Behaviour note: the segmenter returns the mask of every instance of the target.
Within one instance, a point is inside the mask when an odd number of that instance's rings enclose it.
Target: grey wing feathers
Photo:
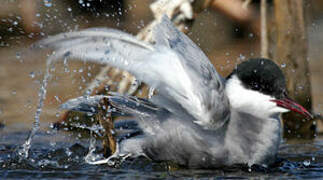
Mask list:
[[[89,60],[98,63],[107,64],[107,62],[112,65],[116,66],[120,68],[127,65],[132,62],[129,58],[137,59],[147,53],[153,50],[153,46],[150,45],[138,40],[132,36],[126,33],[117,30],[109,29],[88,29],[83,31],[75,32],[70,32],[61,34],[47,38],[38,42],[35,47],[46,48],[53,48],[54,52],[50,58],[56,60],[63,57],[66,58],[78,58],[82,60]]]
[[[98,95],[96,96],[82,96],[77,98],[71,99],[64,103],[60,105],[60,109],[76,111],[88,113],[92,113],[94,114],[98,113],[99,110],[98,107],[100,100],[106,96],[102,95]]]
[[[228,100],[224,93],[223,79],[218,74],[203,52],[187,37],[176,29],[172,24],[168,18],[164,17],[153,33],[157,34],[156,39],[156,44],[152,45],[139,41],[134,37],[130,35],[116,30],[104,29],[92,29],[61,34],[41,41],[38,45],[41,47],[49,47],[54,48],[54,52],[50,59],[57,59],[62,57],[79,58],[82,60],[88,60],[99,63],[108,64],[127,71],[134,75],[137,79],[146,83],[157,90],[159,95],[165,99],[165,101],[154,101],[155,104],[167,110],[173,114],[186,114],[191,116],[194,121],[204,127],[213,128],[221,127],[228,118]],[[180,108],[175,107],[180,105]]]
[[[221,127],[229,118],[229,102],[224,92],[224,80],[217,72],[214,67],[206,56],[194,42],[181,32],[177,30],[166,16],[161,19],[161,23],[155,26],[153,32],[153,38],[157,45],[163,45],[168,47],[175,51],[177,54],[182,55],[181,62],[185,67],[186,72],[195,85],[191,91],[198,96],[200,102],[200,106],[206,111],[201,111],[197,122],[199,124],[207,126]]]
[[[145,99],[139,98],[133,96],[119,95],[114,94],[114,95],[109,97],[109,103],[114,107],[123,112],[137,116],[146,117],[151,117],[159,115],[167,115],[168,113],[166,109],[157,106],[149,101]]]
[[[147,117],[151,117],[159,115],[163,115],[164,116],[168,114],[167,110],[157,106],[145,99],[139,98],[132,96],[121,95],[114,92],[112,96],[101,95],[89,96],[82,96],[77,98],[71,99],[61,105],[60,109],[70,110],[95,114],[99,112],[99,108],[111,108],[106,110],[112,112],[113,114],[117,113],[118,115],[129,116],[133,115],[143,117],[141,118]],[[110,107],[99,106],[100,101],[104,99]]]
[[[102,28],[91,28],[82,31],[72,32],[65,33],[56,35],[40,41],[35,45],[38,46],[45,46],[58,48],[69,47],[68,41],[69,42],[74,42],[70,40],[73,40],[86,39],[90,38],[117,39],[122,42],[122,41],[136,46],[152,50],[152,46],[149,45],[143,42],[138,40],[132,36],[128,34],[118,30]]]

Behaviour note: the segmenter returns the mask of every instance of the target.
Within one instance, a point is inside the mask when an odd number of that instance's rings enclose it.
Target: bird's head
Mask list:
[[[261,58],[257,58],[255,59],[250,59],[238,65],[228,77],[227,80],[226,91],[229,98],[231,106],[245,112],[262,115],[266,114],[270,117],[272,114],[283,113],[290,110],[301,114],[312,119],[312,115],[306,109],[289,98],[287,94],[285,78],[283,73],[279,67],[272,60]]]

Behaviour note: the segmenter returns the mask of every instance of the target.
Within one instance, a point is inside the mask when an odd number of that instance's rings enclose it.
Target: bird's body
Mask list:
[[[128,34],[113,30],[104,30],[100,29],[69,33],[52,37],[41,42],[40,45],[55,48],[55,54],[50,58],[66,57],[79,58],[112,65],[130,72],[139,80],[144,82],[156,89],[157,94],[147,101],[121,95],[89,97],[72,100],[63,105],[66,109],[79,110],[89,105],[94,106],[98,99],[106,98],[113,107],[136,118],[137,122],[144,133],[143,136],[122,141],[115,155],[127,154],[133,156],[144,155],[155,161],[172,161],[181,165],[200,168],[206,168],[237,164],[268,164],[274,161],[280,141],[280,126],[279,114],[293,108],[308,116],[309,113],[300,106],[285,100],[285,81],[282,73],[276,64],[266,59],[257,59],[249,60],[239,65],[227,79],[221,77],[205,55],[192,41],[173,26],[167,17],[163,17],[161,23],[153,30],[155,45],[150,45],[139,41]]]
[[[287,110],[277,107],[275,103],[268,101],[270,97],[244,88],[236,77],[234,77],[226,83],[225,93],[229,95],[230,109],[229,119],[221,128],[213,129],[203,128],[198,124],[194,123],[194,119],[188,119],[191,117],[181,117],[169,115],[167,118],[159,117],[151,120],[139,119],[139,125],[144,131],[145,136],[140,138],[127,140],[122,143],[120,151],[123,154],[131,153],[137,155],[145,154],[155,161],[173,161],[185,166],[209,168],[225,165],[227,166],[235,164],[269,164],[275,161],[276,156],[281,138],[280,137],[281,126],[279,116],[281,112],[286,112]],[[162,116],[165,116],[165,111]],[[248,104],[241,104],[244,102]]]

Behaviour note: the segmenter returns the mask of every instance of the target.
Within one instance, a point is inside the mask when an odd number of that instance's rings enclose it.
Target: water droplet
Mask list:
[[[56,142],[52,141],[50,142],[50,146],[55,147],[56,146]]]
[[[291,130],[286,131],[290,134],[291,132]]]
[[[297,87],[297,89],[302,90],[304,89],[304,86],[301,86],[301,85]]]
[[[239,57],[241,60],[245,60],[247,58],[242,54],[240,54]]]
[[[308,166],[312,163],[308,160],[306,160],[303,162],[304,166]]]
[[[50,0],[43,0],[45,6],[47,7],[51,7],[52,5],[52,1]]]
[[[16,52],[16,59],[20,59],[21,57],[21,53],[20,52]]]
[[[61,103],[62,102],[59,98],[58,96],[54,96],[57,102]]]
[[[35,73],[34,72],[30,72],[29,75],[32,79],[35,78]]]
[[[65,152],[67,156],[71,156],[72,154],[72,152],[68,147],[65,151]]]

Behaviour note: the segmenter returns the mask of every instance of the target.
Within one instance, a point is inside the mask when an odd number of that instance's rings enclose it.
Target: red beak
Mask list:
[[[276,103],[278,107],[279,106],[285,108],[298,113],[303,115],[311,119],[312,119],[315,117],[310,113],[302,106],[287,98],[282,99],[272,100],[272,101]]]

